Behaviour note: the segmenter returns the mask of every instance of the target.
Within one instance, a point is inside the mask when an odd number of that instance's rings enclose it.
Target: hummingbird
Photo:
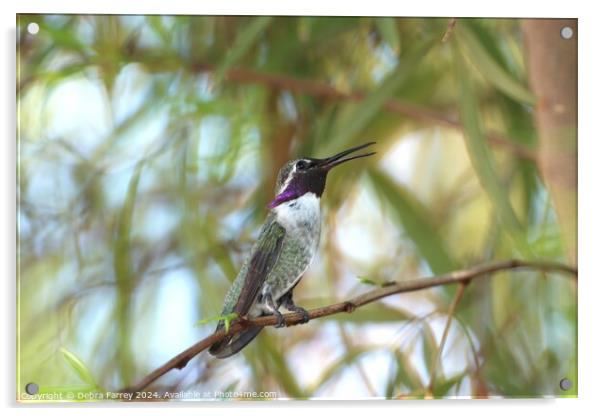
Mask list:
[[[275,315],[277,319],[276,327],[281,327],[285,324],[283,316],[279,309],[281,305],[289,311],[303,314],[303,324],[309,321],[308,311],[294,303],[292,295],[294,289],[309,266],[318,249],[321,229],[320,199],[325,189],[327,175],[332,168],[348,161],[373,155],[375,152],[346,156],[374,144],[370,142],[344,151],[330,157],[322,159],[304,157],[288,161],[280,170],[277,177],[275,197],[268,205],[269,212],[257,239],[245,260],[241,269],[226,295],[221,316],[235,313],[240,317],[245,316],[251,318],[268,315]],[[258,335],[263,327],[252,327],[241,332],[231,335],[213,344],[208,351],[217,358],[227,358],[240,351]],[[225,325],[223,320],[217,324],[216,332],[222,329]]]

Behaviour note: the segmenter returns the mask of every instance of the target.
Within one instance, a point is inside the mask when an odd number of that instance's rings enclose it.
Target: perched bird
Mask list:
[[[222,312],[222,316],[234,313],[251,318],[266,315],[277,315],[278,322],[277,327],[284,326],[284,319],[278,308],[283,306],[290,311],[303,313],[305,323],[309,320],[308,312],[293,302],[292,293],[317,251],[320,237],[321,220],[319,202],[324,190],[328,172],[337,165],[354,159],[371,156],[374,152],[345,157],[374,143],[362,144],[325,159],[302,158],[289,161],[280,169],[277,179],[275,199],[268,204],[269,213],[258,238],[226,296]],[[208,352],[219,358],[226,358],[238,352],[256,337],[263,327],[252,327],[241,332],[231,335],[212,345]],[[221,330],[225,324],[221,320],[215,331]]]

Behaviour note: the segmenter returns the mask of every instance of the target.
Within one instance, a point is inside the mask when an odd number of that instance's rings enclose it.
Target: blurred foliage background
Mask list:
[[[376,140],[378,156],[339,168],[330,176],[322,206],[324,218],[320,252],[295,292],[296,303],[307,308],[326,305],[373,288],[367,283],[418,278],[495,260],[514,258],[575,262],[575,241],[563,234],[561,223],[576,221],[575,212],[556,210],[555,191],[540,173],[534,111],[535,95],[529,86],[527,54],[520,20],[504,19],[164,16],[20,15],[17,22],[18,176],[18,392],[30,381],[47,391],[115,390],[130,385],[189,345],[214,331],[214,325],[194,326],[197,320],[218,315],[227,289],[264,220],[279,166],[298,155],[322,157],[368,140]],[[576,281],[533,271],[513,271],[469,284],[454,311],[446,344],[438,351],[456,286],[394,296],[356,311],[285,329],[268,328],[239,355],[223,361],[202,353],[183,370],[170,372],[151,387],[157,391],[276,391],[279,397],[390,398],[445,396],[531,396],[576,394]],[[564,376],[574,383],[566,393],[557,387]],[[26,31],[30,22],[40,25],[37,35]]]

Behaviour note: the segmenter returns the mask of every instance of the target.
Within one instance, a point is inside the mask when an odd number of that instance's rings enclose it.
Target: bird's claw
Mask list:
[[[302,322],[303,324],[307,323],[310,319],[308,311],[305,309],[300,307],[299,306],[297,311],[301,313],[302,315]]]
[[[311,319],[307,310],[301,307],[294,305],[289,305],[289,310],[295,313],[299,313],[302,315],[302,319],[301,323],[303,324],[308,322]]]
[[[277,322],[275,326],[276,328],[280,328],[285,326],[285,320],[283,316],[279,311],[275,311],[274,314],[276,316],[277,320]]]

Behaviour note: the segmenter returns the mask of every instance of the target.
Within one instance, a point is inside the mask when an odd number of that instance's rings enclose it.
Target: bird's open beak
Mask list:
[[[349,149],[339,153],[331,157],[323,159],[319,162],[319,167],[320,167],[328,171],[335,166],[345,162],[359,158],[370,156],[375,154],[377,152],[373,152],[362,154],[356,155],[349,157],[345,158],[345,156],[357,151],[365,148],[376,143],[374,142],[370,142]]]

